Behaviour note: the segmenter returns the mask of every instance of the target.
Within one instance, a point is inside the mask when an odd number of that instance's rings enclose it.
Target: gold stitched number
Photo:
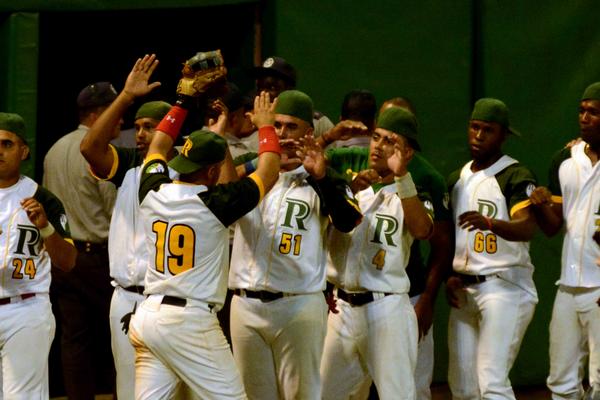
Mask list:
[[[292,249],[292,241],[293,243],[293,255],[299,255],[301,248],[302,235],[299,234],[294,236],[290,233],[282,233],[281,242],[280,240],[279,249],[280,253],[285,254],[289,254]]]
[[[186,271],[192,268],[194,264],[195,254],[195,232],[190,226],[177,224],[168,229],[168,223],[161,221],[155,221],[152,225],[152,231],[156,234],[155,249],[155,267],[158,272],[165,273],[165,255],[168,250],[167,265],[169,271],[172,275],[176,275]]]
[[[32,259],[29,258],[25,260],[25,265],[24,270],[25,274],[30,278],[28,279],[34,279],[36,274],[37,270],[35,263]],[[24,275],[23,274],[23,260],[19,259],[13,259],[13,266],[16,268],[13,270],[12,279],[23,279]]]
[[[476,232],[474,239],[474,251],[478,253],[486,252],[489,254],[493,254],[497,252],[497,236],[492,233],[486,235],[481,232]]]
[[[383,249],[379,249],[375,255],[372,260],[372,264],[374,264],[378,270],[382,270],[385,264],[385,262],[386,250]]]

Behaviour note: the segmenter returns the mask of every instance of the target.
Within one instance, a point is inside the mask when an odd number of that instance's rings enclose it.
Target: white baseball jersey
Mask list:
[[[240,219],[236,225],[229,279],[229,287],[237,288],[301,294],[318,292],[325,289],[325,272],[326,260],[324,235],[328,222],[327,214],[322,211],[323,206],[317,190],[324,191],[315,183],[311,184],[309,175],[302,166],[292,171],[281,173],[277,182],[257,208]],[[329,189],[333,190],[335,183],[329,180]],[[331,206],[339,212],[345,207]],[[348,214],[349,219],[357,217]],[[341,219],[332,216],[332,220]]]
[[[146,162],[142,169],[142,176],[140,186],[140,205],[149,256],[145,281],[145,294],[161,294],[197,300],[216,305],[217,311],[224,302],[227,287],[228,245],[228,231],[227,226],[256,206],[260,198],[259,188],[252,177],[226,185],[218,185],[209,189],[205,186],[180,183],[172,183],[168,176],[166,161],[154,159]]]
[[[562,202],[563,217],[566,222],[566,233],[563,241],[561,274],[558,284],[574,287],[600,287],[600,268],[596,266],[596,261],[600,256],[600,247],[591,239],[595,232],[600,226],[600,162],[592,167],[591,161],[585,153],[586,143],[582,141],[569,149],[563,149],[554,157],[550,174],[550,188],[555,201]]]
[[[410,254],[410,246],[414,240],[404,223],[404,213],[401,200],[397,193],[396,184],[388,184],[376,192],[370,187],[358,193],[356,197],[363,215],[363,221],[350,233],[344,233],[331,229],[328,240],[329,244],[327,280],[343,290],[352,292],[371,291],[400,294],[408,293],[411,285],[405,270]]]
[[[144,285],[148,256],[144,230],[141,221],[138,191],[141,174],[141,157],[135,149],[128,149],[111,146],[114,163],[106,180],[114,183],[118,188],[114,208],[111,219],[108,242],[110,269],[110,275],[120,287],[140,286]],[[176,174],[170,169],[169,174],[173,178]]]
[[[33,197],[42,204],[49,220],[56,230],[63,238],[70,240],[66,215],[63,207],[59,200],[51,193],[26,176],[21,176],[18,182],[13,186],[0,189],[0,254],[0,298],[10,297],[25,293],[49,293],[51,261],[45,247],[39,231],[29,219],[25,211],[20,204],[24,198]]]
[[[472,161],[467,163],[459,172],[458,180],[453,185],[454,178],[450,178],[452,208],[455,222],[462,213],[469,211],[477,211],[486,217],[508,221],[514,213],[530,205],[528,198],[536,183],[533,174],[511,157],[504,155],[490,167],[476,172],[471,171]],[[469,231],[456,225],[455,232],[455,256],[453,262],[454,271],[472,275],[485,275],[502,273],[502,277],[518,285],[535,296],[536,292],[532,280],[533,266],[530,260],[528,242],[508,241],[489,231],[474,230]]]

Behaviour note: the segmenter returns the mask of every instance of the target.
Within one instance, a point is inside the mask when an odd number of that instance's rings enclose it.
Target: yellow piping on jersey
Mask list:
[[[4,255],[4,265],[1,266],[2,282],[2,287],[6,287],[5,280],[7,265],[8,254],[10,241],[10,237],[9,236],[13,222],[19,211],[24,209],[21,207],[17,207],[10,216],[6,231],[7,231],[6,243]]]
[[[519,211],[528,207],[532,204],[530,200],[528,199],[526,200],[524,200],[517,203],[512,207],[509,213],[511,218]]]
[[[551,195],[551,200],[555,203],[563,204],[563,200],[562,196]]]
[[[253,180],[257,186],[259,190],[259,201],[261,201],[265,195],[265,191],[264,184],[261,178],[258,174],[254,173],[253,173],[249,175],[249,178]]]
[[[119,165],[119,161],[118,154],[115,148],[112,144],[109,144],[109,147],[112,152],[113,156],[113,163],[110,170],[108,174],[105,178],[99,177],[93,170],[91,166],[92,165],[88,165],[88,170],[93,177],[101,181],[105,181],[113,178],[115,175]]]
[[[165,162],[167,161],[165,157],[161,154],[157,153],[153,153],[146,156],[146,157],[144,160],[144,165],[145,165],[154,160],[161,160]]]

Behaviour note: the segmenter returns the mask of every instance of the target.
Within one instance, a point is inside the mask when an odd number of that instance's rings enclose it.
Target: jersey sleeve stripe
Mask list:
[[[117,171],[119,164],[119,159],[118,154],[115,148],[112,144],[109,144],[109,147],[113,155],[113,163],[110,170],[108,175],[104,178],[98,176],[90,165],[88,165],[88,169],[91,175],[98,180],[102,181],[106,181],[112,179],[115,175]]]
[[[531,201],[528,199],[527,200],[521,201],[517,203],[511,208],[510,213],[511,218],[513,217],[515,213],[530,206],[531,205]]]
[[[167,161],[164,156],[158,153],[154,153],[154,154],[148,154],[144,160],[144,165],[145,165],[155,160],[161,160],[165,162],[167,162]]]
[[[552,194],[551,199],[554,203],[557,203],[562,204],[563,202],[562,196],[559,196],[553,195]]]
[[[261,178],[255,173],[253,173],[248,177],[253,180],[257,186],[259,190],[259,200],[260,202],[263,198],[265,194],[264,184]]]

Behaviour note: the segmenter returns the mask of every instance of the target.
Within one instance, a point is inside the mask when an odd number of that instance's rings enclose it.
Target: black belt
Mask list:
[[[172,305],[174,306],[185,307],[187,303],[187,300],[185,299],[172,296],[165,295],[162,299],[161,304]]]
[[[106,252],[108,248],[107,242],[99,243],[89,242],[85,241],[73,240],[74,244],[78,251],[82,252],[91,253],[97,253]]]
[[[471,285],[475,284],[482,283],[492,278],[497,278],[498,276],[497,274],[485,275],[471,275],[459,273],[455,273],[456,276],[461,280],[464,285]]]
[[[144,286],[130,286],[128,287],[123,287],[123,289],[129,292],[137,293],[142,295],[145,289]]]
[[[234,294],[239,296],[251,298],[259,299],[263,302],[270,302],[282,298],[286,295],[281,292],[271,292],[262,290],[260,291],[253,291],[242,289],[234,289]]]
[[[375,300],[373,292],[369,291],[368,292],[352,293],[345,292],[344,290],[337,288],[337,297],[342,300],[348,303],[352,306],[361,306],[369,303]],[[392,293],[383,293],[384,297],[394,294]]]
[[[21,297],[22,301],[23,300],[30,298],[35,297],[36,294],[34,293],[25,293],[13,297]],[[8,298],[0,298],[0,305],[4,305],[12,303],[11,302],[11,297],[6,297]]]

